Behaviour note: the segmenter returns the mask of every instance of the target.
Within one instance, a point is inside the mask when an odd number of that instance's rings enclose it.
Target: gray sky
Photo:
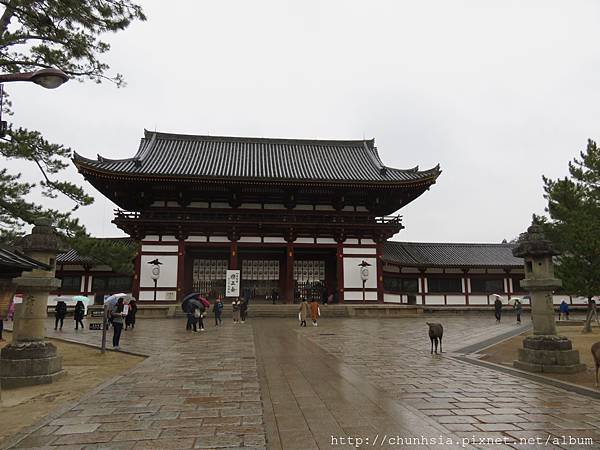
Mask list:
[[[600,3],[592,1],[473,1],[235,0],[143,0],[148,20],[109,38],[114,48],[106,58],[113,70],[124,74],[129,86],[120,90],[109,84],[69,82],[53,92],[26,84],[9,86],[15,113],[13,123],[42,131],[49,140],[67,145],[87,157],[126,158],[134,155],[144,129],[195,134],[334,139],[375,138],[383,163],[394,168],[429,168],[440,162],[443,172],[433,188],[401,211],[406,228],[395,239],[420,241],[495,242],[514,237],[527,228],[533,212],[543,212],[544,204],[541,175],[565,176],[568,161],[585,148],[587,138],[597,139],[600,110],[598,27]],[[77,212],[93,236],[115,236],[122,233],[111,223],[113,204],[92,188],[72,167],[65,176],[84,185],[96,198],[95,204]]]

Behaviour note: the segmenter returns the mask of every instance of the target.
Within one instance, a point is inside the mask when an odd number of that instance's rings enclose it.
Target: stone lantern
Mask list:
[[[562,285],[561,280],[554,277],[553,257],[559,254],[550,241],[546,239],[540,226],[534,224],[528,228],[525,239],[521,241],[513,251],[514,256],[524,258],[525,272],[525,279],[521,281],[521,286],[530,291],[533,328],[533,336],[526,337],[523,342],[523,348],[519,349],[518,360],[513,363],[514,367],[533,372],[575,373],[586,369],[585,364],[581,364],[578,350],[573,350],[571,341],[566,337],[558,336],[554,316],[553,291]]]
[[[23,295],[23,302],[15,311],[13,341],[0,351],[0,385],[4,388],[50,383],[63,374],[61,357],[57,355],[57,348],[45,338],[45,320],[47,316],[47,303],[49,292],[60,288],[60,280],[55,278],[56,255],[64,249],[49,220],[40,218],[36,223],[31,233],[22,239],[21,244],[24,253],[29,257],[46,265],[50,270],[35,269],[30,272],[24,272],[20,277],[13,279],[18,289]]]

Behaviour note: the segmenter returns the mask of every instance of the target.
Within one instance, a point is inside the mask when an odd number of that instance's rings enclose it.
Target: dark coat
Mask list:
[[[55,308],[55,316],[58,318],[63,318],[66,316],[67,312],[67,307],[66,303],[62,300],[58,300],[56,305]]]
[[[78,303],[75,307],[74,314],[74,319],[79,321],[82,320],[83,320],[85,313],[85,308],[83,304],[82,303]]]

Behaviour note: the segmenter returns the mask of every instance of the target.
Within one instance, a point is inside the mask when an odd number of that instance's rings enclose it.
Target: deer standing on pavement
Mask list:
[[[438,341],[439,339],[440,353],[442,353],[442,348],[443,326],[439,323],[430,323],[428,322],[426,323],[429,327],[429,336],[431,340],[431,354],[435,353],[434,352],[434,342],[435,344],[435,352],[437,355]]]

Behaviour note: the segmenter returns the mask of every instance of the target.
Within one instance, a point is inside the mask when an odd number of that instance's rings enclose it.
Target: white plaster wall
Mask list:
[[[207,242],[208,240],[207,236],[189,236],[186,240],[186,242]]]
[[[466,300],[464,296],[455,295],[451,296],[449,294],[446,298],[447,300],[447,304],[450,305],[466,305]]]
[[[222,202],[211,202],[211,208],[220,209],[229,209],[232,207],[228,204],[230,203]]]
[[[346,239],[345,244],[349,244],[357,245],[359,244],[359,240],[356,238],[348,238],[350,239]]]
[[[488,305],[487,300],[487,296],[477,295],[469,295],[469,304],[472,305]]]
[[[297,205],[296,206],[294,209],[299,210],[314,210],[314,209],[313,205],[301,204]]]
[[[207,202],[191,202],[188,206],[192,208],[207,208],[209,207],[209,203]]]
[[[312,238],[297,238],[294,242],[294,243],[301,244],[314,244],[314,239]]]
[[[573,297],[573,304],[576,305],[587,305],[587,298],[583,297]]]
[[[444,298],[443,296],[431,295],[427,295],[425,298],[425,304],[428,305],[444,305]]]
[[[330,238],[317,238],[317,244],[336,244],[336,242],[334,239]]]
[[[81,276],[81,279],[80,292],[85,292],[86,288],[85,284],[86,278],[85,276]]]
[[[344,291],[344,301],[362,301],[363,297],[362,292],[354,291]],[[365,291],[365,301],[377,301],[377,291]]]
[[[176,245],[142,245],[142,251],[145,252],[177,252],[178,250],[178,246]]]
[[[375,241],[371,239],[361,239],[361,244],[364,245],[374,245],[375,243]]]
[[[244,236],[239,239],[238,242],[243,243],[260,243],[262,238],[258,237]]]
[[[368,248],[370,247],[364,248],[348,247],[344,247],[343,251],[345,255],[346,254],[369,254],[376,255],[378,249],[374,248]]]
[[[228,238],[224,236],[210,236],[209,238],[209,242],[218,242],[216,243],[230,242]]]
[[[264,237],[264,243],[287,243],[287,242],[284,238],[280,237]]]
[[[141,255],[141,261],[140,287],[154,287],[154,282],[151,277],[151,270],[153,265],[147,263],[157,258],[158,258],[161,263],[160,268],[161,270],[159,279],[156,287],[177,287],[177,277],[178,255]]]
[[[316,205],[315,208],[316,210],[321,211],[332,211],[334,210],[333,206],[329,205]]]
[[[402,296],[398,294],[391,294],[385,293],[384,296],[384,302],[387,303],[402,303]]]
[[[264,204],[264,209],[268,209],[279,210],[286,209],[284,205],[282,204]]]
[[[165,235],[163,236],[162,237],[162,242],[177,242],[178,240],[175,236],[169,235]]]
[[[157,301],[176,301],[176,291],[174,290],[172,291],[157,291],[156,296]],[[154,301],[154,291],[141,291],[139,295],[139,300],[146,301]]]
[[[359,265],[363,260],[370,264],[369,270],[370,274],[369,278],[365,284],[365,288],[377,288],[377,271],[376,264],[377,262],[375,258],[351,258],[343,257],[344,279],[344,288],[362,288],[363,286],[360,276]]]
[[[159,236],[157,235],[148,235],[142,240],[145,241],[151,242],[154,241],[159,241]]]

